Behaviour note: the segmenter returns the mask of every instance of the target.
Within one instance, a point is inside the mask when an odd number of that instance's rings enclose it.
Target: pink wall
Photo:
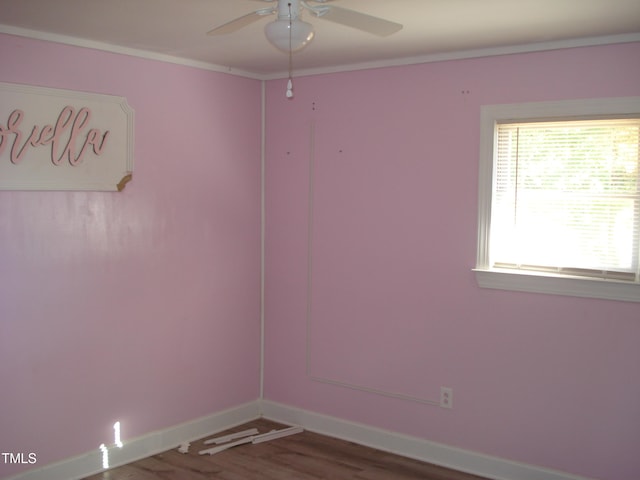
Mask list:
[[[282,80],[267,83],[266,398],[312,410],[488,454],[606,480],[636,480],[640,475],[637,447],[640,442],[640,304],[478,289],[471,271],[475,258],[479,113],[481,104],[640,94],[640,45],[633,44],[430,64],[296,79],[296,100],[286,102]],[[122,193],[0,192],[0,379],[2,386],[0,429],[1,450],[38,451],[38,466],[92,450],[111,439],[113,421],[122,421],[125,440],[257,398],[259,383],[260,86],[259,82],[190,68],[0,35],[0,80],[126,96],[136,114],[135,177]],[[453,411],[310,381],[307,373],[372,388],[437,400],[440,384],[454,388]],[[306,352],[308,183],[311,123],[314,127],[315,156],[311,332]],[[18,471],[1,465],[0,478]]]
[[[135,166],[133,179],[122,193],[0,192],[0,443],[2,451],[37,452],[37,467],[90,451],[113,441],[113,422],[121,420],[123,439],[132,438],[256,399],[259,395],[260,175],[260,85],[257,81],[136,58],[0,35],[0,81],[29,84],[125,96],[135,112]],[[20,470],[0,464],[0,478]]]
[[[447,62],[299,78],[295,80],[296,100],[286,100],[284,81],[270,81],[267,88],[266,269],[266,399],[499,457],[605,480],[637,480],[640,476],[640,347],[640,304],[479,289],[470,268],[475,265],[480,105],[485,104],[640,95],[640,43]],[[437,401],[441,385],[454,388],[453,411],[312,381],[308,375]],[[307,340],[308,191],[312,127],[314,147],[314,194],[312,239],[311,314]]]

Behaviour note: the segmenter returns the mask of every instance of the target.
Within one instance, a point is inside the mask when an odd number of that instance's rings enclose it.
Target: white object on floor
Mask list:
[[[199,451],[199,455],[210,454],[208,455],[213,455],[220,452],[233,447],[244,444],[253,442],[252,441],[254,437],[250,436],[235,441],[235,442],[226,443],[226,444]]]
[[[252,443],[256,444],[295,434],[303,432],[303,428],[298,426],[294,426],[279,430],[273,430],[270,432],[253,437]]]
[[[233,447],[244,444],[251,443],[256,444],[261,443],[291,435],[303,432],[303,427],[295,426],[279,430],[274,430],[267,433],[256,435],[248,436],[235,441],[207,449],[199,451],[200,456],[201,455],[207,454],[212,455]]]
[[[257,428],[254,428],[246,430],[240,432],[232,433],[224,436],[212,438],[205,441],[204,442],[205,445],[214,444],[218,445],[235,439],[253,435],[257,435],[259,432]]]
[[[188,453],[190,445],[192,445],[188,442],[181,443],[178,449],[179,452],[184,454]]]

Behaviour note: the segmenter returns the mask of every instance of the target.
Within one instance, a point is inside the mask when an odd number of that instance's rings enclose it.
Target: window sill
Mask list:
[[[482,288],[486,288],[548,294],[583,297],[635,302],[640,302],[640,284],[630,282],[558,275],[551,275],[546,273],[520,272],[505,270],[475,268],[474,271],[478,285]]]

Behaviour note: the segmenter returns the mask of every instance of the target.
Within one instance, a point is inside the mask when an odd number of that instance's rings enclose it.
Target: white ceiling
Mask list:
[[[304,19],[314,24],[317,35],[310,46],[293,56],[294,68],[297,74],[351,69],[378,65],[412,63],[434,59],[542,49],[640,40],[640,0],[336,0],[331,4],[384,18],[405,25],[402,30],[384,39],[304,13]],[[221,36],[207,36],[207,31],[234,18],[271,5],[257,0],[0,0],[0,32],[53,40],[139,55],[144,55],[195,64],[256,78],[274,78],[283,75],[289,65],[287,56],[267,43],[263,33],[264,26],[273,16],[263,18],[239,31]]]

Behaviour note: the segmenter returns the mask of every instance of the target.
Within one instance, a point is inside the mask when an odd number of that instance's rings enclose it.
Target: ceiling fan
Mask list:
[[[220,35],[234,32],[259,20],[265,16],[277,14],[277,18],[265,25],[265,34],[270,43],[280,50],[290,53],[301,49],[310,43],[314,36],[313,25],[302,20],[301,16],[304,10],[319,18],[330,21],[383,37],[390,35],[402,29],[402,25],[394,22],[349,9],[327,4],[332,0],[256,0],[276,4],[275,6],[259,9],[218,26],[208,32],[208,35]]]

